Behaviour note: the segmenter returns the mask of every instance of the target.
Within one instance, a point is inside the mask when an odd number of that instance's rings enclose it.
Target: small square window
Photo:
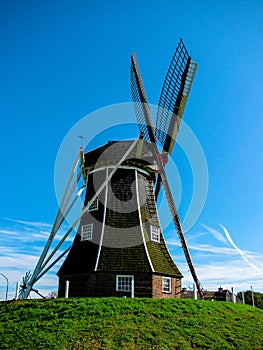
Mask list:
[[[162,291],[166,293],[171,293],[171,278],[169,277],[163,277],[162,280]]]
[[[94,224],[90,224],[86,225],[83,225],[81,231],[81,239],[82,241],[86,240],[90,240],[92,239],[93,225]]]
[[[95,199],[91,205],[89,207],[89,213],[91,211],[98,210],[98,199]]]
[[[160,242],[160,228],[155,226],[151,225],[151,240],[155,242]]]
[[[132,281],[134,280],[134,276],[121,275],[117,275],[119,276],[116,276],[116,291],[120,291],[131,292],[132,290]]]

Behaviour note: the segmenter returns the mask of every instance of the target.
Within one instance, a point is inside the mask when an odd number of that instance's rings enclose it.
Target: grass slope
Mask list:
[[[0,349],[7,349],[138,349],[249,349],[263,349],[263,311],[247,305],[240,305],[223,302],[200,301],[176,299],[162,299],[86,298],[75,298],[72,299],[34,300],[5,302],[0,302]]]

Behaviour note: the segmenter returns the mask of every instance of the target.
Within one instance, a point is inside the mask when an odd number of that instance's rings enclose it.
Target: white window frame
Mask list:
[[[93,211],[98,210],[98,199],[97,197],[89,207],[88,211],[90,212]]]
[[[87,224],[82,226],[81,229],[81,241],[92,240],[93,226],[92,222],[91,224]],[[88,236],[85,236],[86,235]]]
[[[172,291],[172,281],[171,277],[162,277],[162,289],[163,293],[171,293]],[[166,283],[168,280],[168,287],[167,289],[167,285]]]
[[[151,241],[160,243],[160,228],[156,226],[152,225],[150,227],[151,237]]]
[[[134,284],[134,276],[132,275],[116,275],[116,291],[127,292],[132,292],[132,287]],[[121,278],[126,279],[130,279],[129,286],[127,282],[126,284],[123,282],[124,283],[120,283],[125,287],[121,287],[119,283],[119,281]]]

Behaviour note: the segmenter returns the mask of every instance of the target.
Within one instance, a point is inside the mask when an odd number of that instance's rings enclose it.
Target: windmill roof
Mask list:
[[[85,153],[85,167],[91,170],[104,166],[112,166],[116,165],[125,153],[135,140],[127,140],[123,141],[110,141],[106,144],[100,147]],[[154,157],[153,146],[147,141],[143,140],[142,150],[140,159],[136,159],[137,147],[136,145],[122,165],[125,166],[135,166],[143,169],[151,173],[154,173],[155,165],[155,161]]]

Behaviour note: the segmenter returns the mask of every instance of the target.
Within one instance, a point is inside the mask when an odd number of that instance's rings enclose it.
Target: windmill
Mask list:
[[[197,66],[191,59],[181,39],[180,40],[166,75],[159,100],[155,128],[144,89],[135,54],[131,55],[131,90],[135,113],[140,131],[140,136],[134,141],[110,141],[105,145],[85,153],[81,147],[68,181],[52,230],[32,276],[26,278],[23,288],[23,297],[27,298],[35,283],[66,254],[66,257],[58,272],[59,280],[59,296],[65,296],[66,282],[70,284],[70,296],[123,296],[176,297],[180,295],[182,275],[173,261],[166,246],[158,216],[156,202],[161,186],[163,187],[173,221],[180,239],[189,267],[201,298],[203,298],[202,288],[196,274],[185,239],[164,168],[168,153],[172,153],[175,140]],[[77,199],[85,189],[85,199],[82,211],[53,250],[48,254],[55,236]],[[78,224],[79,226],[73,244],[55,259],[54,256],[68,236]],[[69,203],[81,177],[84,183],[74,199]],[[158,152],[157,141],[162,145],[162,154]],[[73,182],[73,178],[79,162],[80,168]]]

